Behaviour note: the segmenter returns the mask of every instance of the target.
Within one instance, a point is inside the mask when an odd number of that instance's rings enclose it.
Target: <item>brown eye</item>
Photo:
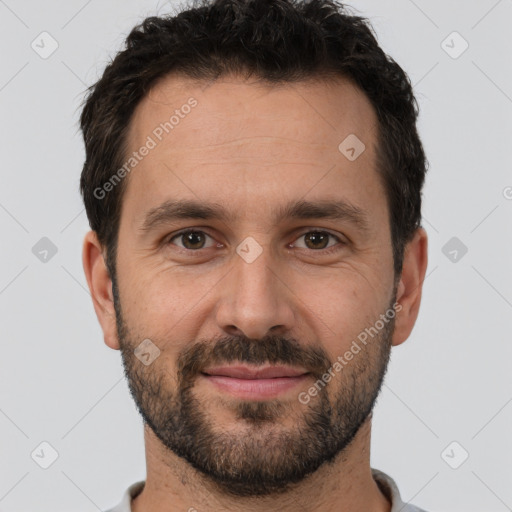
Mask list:
[[[316,251],[325,250],[328,252],[331,247],[335,247],[336,243],[329,245],[329,241],[332,240],[342,244],[340,245],[344,245],[342,240],[340,238],[329,232],[323,231],[310,231],[303,234],[298,238],[304,240],[304,246],[294,244],[295,247],[308,249]]]
[[[181,241],[182,245],[174,244],[188,250],[197,250],[205,248],[205,242],[206,238],[212,238],[202,231],[189,230],[180,233],[174,236],[170,239],[168,243],[174,243],[173,241],[177,239]]]
[[[329,239],[330,235],[326,233],[318,232],[313,232],[305,234],[305,242],[308,248],[315,249],[323,249],[327,246]]]

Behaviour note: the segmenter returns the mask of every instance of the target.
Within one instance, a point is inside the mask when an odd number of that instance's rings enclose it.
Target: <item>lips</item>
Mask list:
[[[243,400],[268,400],[289,394],[299,386],[303,385],[310,377],[310,373],[300,368],[294,368],[287,366],[278,366],[256,367],[239,365],[233,366],[212,367],[202,372],[202,378],[210,384],[217,390]]]
[[[286,377],[298,377],[308,373],[306,370],[293,368],[288,366],[272,366],[260,368],[244,366],[224,366],[222,367],[213,367],[206,370],[203,373],[210,376],[221,376],[239,379],[270,379]]]

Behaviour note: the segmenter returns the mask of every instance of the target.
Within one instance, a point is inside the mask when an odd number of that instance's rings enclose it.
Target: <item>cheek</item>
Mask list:
[[[130,280],[126,280],[121,291],[121,296],[124,319],[134,333],[139,337],[152,339],[159,347],[165,348],[166,356],[173,357],[173,353],[181,349],[195,338],[197,329],[201,323],[201,312],[207,298],[205,294],[207,289],[202,281],[163,271],[142,271],[140,264],[137,274],[127,273],[134,277]]]
[[[333,359],[347,350],[351,343],[366,328],[374,324],[381,314],[385,313],[387,302],[387,291],[367,278],[356,272],[340,272],[319,285],[318,280],[314,286],[308,286],[307,282],[302,281],[303,291],[296,292],[298,296],[303,297],[301,315],[305,315],[314,331],[322,340],[323,345],[329,355]]]

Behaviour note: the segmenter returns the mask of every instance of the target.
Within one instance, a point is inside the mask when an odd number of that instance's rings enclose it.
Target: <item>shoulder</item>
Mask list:
[[[372,475],[377,484],[382,492],[392,504],[391,511],[389,512],[426,512],[425,510],[408,503],[403,502],[396,482],[388,475],[382,471],[372,468]]]
[[[129,486],[124,493],[121,500],[118,505],[104,512],[131,512],[131,503],[134,498],[141,492],[145,485],[145,481],[138,481]]]

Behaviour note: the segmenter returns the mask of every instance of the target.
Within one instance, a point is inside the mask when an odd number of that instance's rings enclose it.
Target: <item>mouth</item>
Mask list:
[[[276,397],[291,391],[311,377],[310,373],[302,368],[294,368],[287,366],[268,366],[264,367],[244,366],[237,365],[208,368],[202,372],[202,377],[216,389],[241,399],[263,400]]]

